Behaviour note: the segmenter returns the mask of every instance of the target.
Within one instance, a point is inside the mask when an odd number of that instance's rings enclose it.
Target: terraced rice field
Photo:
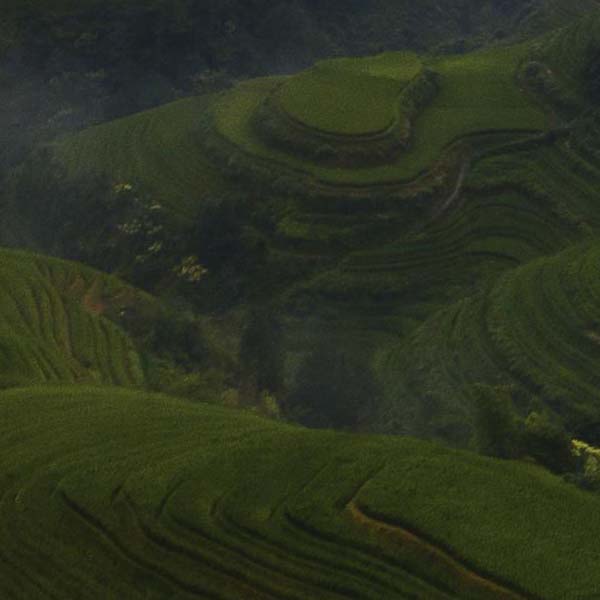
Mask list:
[[[107,310],[114,313],[133,304],[150,302],[145,296],[115,279],[80,265],[23,253],[1,250],[0,256],[0,387],[37,383],[69,383],[82,382],[127,385],[142,385],[145,379],[139,356],[131,339],[122,329],[103,315]]]
[[[270,78],[250,81],[239,85],[218,102],[215,111],[216,128],[224,138],[249,155],[278,166],[307,173],[325,183],[364,186],[393,182],[400,183],[413,179],[428,168],[451,143],[465,136],[479,132],[508,131],[534,132],[545,130],[549,124],[549,118],[540,107],[520,91],[515,80],[517,65],[529,50],[526,46],[515,46],[460,56],[437,59],[425,65],[440,73],[442,84],[438,95],[416,120],[413,143],[410,151],[400,153],[395,161],[383,166],[351,168],[328,168],[308,162],[265,144],[257,137],[252,124],[252,118],[267,96],[278,90],[282,82],[281,78]]]
[[[388,390],[391,411],[385,418],[391,425],[390,413],[397,414],[392,430],[431,435],[465,423],[454,434],[464,442],[469,439],[471,400],[466,386],[480,382],[492,385],[513,384],[535,403],[536,396],[577,431],[585,420],[596,423],[599,417],[594,361],[598,359],[594,320],[595,301],[593,264],[597,251],[597,232],[600,225],[600,159],[597,115],[593,115],[578,130],[555,143],[536,150],[501,154],[480,160],[467,179],[461,207],[422,236],[422,259],[414,276],[428,299],[445,298],[439,305],[440,312],[430,318],[392,352],[383,351],[382,371]],[[364,256],[364,269],[372,273],[376,269],[375,254]],[[461,301],[447,309],[453,284]],[[384,251],[380,256],[383,273],[391,262]],[[440,241],[448,245],[444,253],[437,252]],[[439,227],[441,238],[432,235]],[[518,407],[526,412],[532,405]],[[469,294],[469,278],[474,285]],[[452,231],[462,232],[459,238]]]
[[[577,600],[597,597],[599,586],[600,499],[529,463],[497,461],[408,438],[307,430],[223,407],[193,403],[131,389],[145,384],[142,361],[131,338],[108,317],[152,300],[120,282],[79,265],[19,252],[1,251],[0,256],[0,389],[0,416],[0,598],[83,599],[339,600],[344,599]],[[468,446],[472,433],[471,384],[512,385],[519,414],[541,407],[554,411],[573,433],[600,426],[600,241],[600,112],[590,112],[573,132],[537,137],[533,145],[494,146],[517,132],[534,134],[547,129],[550,117],[516,85],[515,69],[531,48],[523,46],[428,60],[441,77],[440,92],[415,123],[413,148],[388,166],[328,168],[275,149],[257,138],[250,120],[271,93],[302,126],[328,133],[356,136],[382,131],[397,117],[392,107],[403,87],[423,66],[417,58],[390,54],[364,60],[335,60],[293,78],[266,78],[243,83],[222,97],[187,99],[65,138],[54,149],[73,175],[104,171],[116,182],[137,183],[183,218],[192,218],[205,198],[231,185],[210,162],[198,123],[213,105],[219,133],[253,160],[269,162],[279,172],[299,171],[329,184],[361,187],[407,182],[432,166],[454,140],[492,131],[494,144],[475,143],[453,189],[432,208],[428,222],[409,222],[388,197],[356,210],[306,197],[306,206],[285,205],[269,253],[315,261],[314,275],[293,283],[277,300],[289,308],[286,332],[296,345],[285,350],[300,355],[307,349],[304,313],[327,316],[322,330],[347,350],[354,344],[372,361],[385,388],[385,401],[368,428],[441,439]],[[552,67],[566,76],[582,55],[590,25],[545,39]]]
[[[263,420],[245,413],[135,392],[80,387],[14,390],[0,394],[1,481],[3,493],[0,503],[0,594],[6,598],[288,598],[293,599],[390,598],[579,598],[600,586],[595,549],[600,527],[599,498],[582,492],[532,465],[495,461],[413,440],[308,431]]]
[[[488,197],[480,197],[464,192],[461,199],[462,207],[438,220],[420,231],[400,237],[396,240],[385,244],[373,244],[371,249],[349,253],[334,269],[317,275],[296,290],[298,297],[310,296],[316,304],[325,303],[330,306],[376,317],[402,314],[406,318],[421,319],[434,309],[469,291],[480,282],[498,275],[507,269],[563,248],[578,235],[576,229],[560,221],[542,202],[513,191],[494,193]]]
[[[56,156],[67,166],[70,173],[75,176],[90,173],[107,175],[116,183],[125,182],[137,185],[156,197],[157,201],[182,217],[192,217],[196,214],[204,199],[220,190],[223,184],[222,177],[207,159],[201,147],[197,124],[212,101],[210,97],[185,99],[154,109],[88,129],[78,134],[66,137],[56,146]]]
[[[324,203],[322,213],[314,209],[286,227],[294,242],[323,253],[323,240],[345,246],[348,250],[335,266],[298,285],[291,295],[303,306],[347,319],[367,318],[369,326],[403,335],[438,309],[475,292],[507,270],[540,257],[553,254],[584,238],[592,238],[600,225],[600,155],[598,143],[598,116],[588,120],[571,135],[526,149],[509,146],[489,156],[473,161],[457,193],[443,198],[428,224],[406,231],[406,224],[390,210],[369,221],[363,213],[333,215]]]

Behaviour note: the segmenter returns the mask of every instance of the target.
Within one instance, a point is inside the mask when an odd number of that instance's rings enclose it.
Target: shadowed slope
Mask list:
[[[525,391],[530,403],[520,408],[526,412],[534,408],[535,396],[561,417],[570,429],[578,431],[600,421],[600,397],[598,391],[598,362],[600,358],[600,335],[598,331],[600,247],[596,241],[570,248],[554,257],[537,260],[504,275],[488,290],[440,312],[418,329],[409,342],[389,356],[385,367],[388,371],[390,410],[398,415],[398,422],[411,423],[414,432],[439,434],[447,427],[462,425],[462,430],[468,430],[471,407],[470,384],[513,385]]]

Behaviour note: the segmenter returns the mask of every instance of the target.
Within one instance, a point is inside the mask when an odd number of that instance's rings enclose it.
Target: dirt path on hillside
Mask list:
[[[95,315],[102,315],[106,309],[106,305],[100,296],[100,290],[102,286],[102,282],[100,277],[96,277],[91,284],[83,297],[82,301],[83,305],[87,311]]]
[[[513,590],[483,574],[479,574],[458,558],[441,548],[426,540],[418,534],[403,527],[385,522],[367,514],[354,499],[347,504],[347,509],[353,520],[358,524],[387,538],[411,549],[417,555],[422,556],[424,562],[434,563],[454,575],[457,583],[454,590],[459,595],[469,591],[480,594],[486,594],[491,598],[502,600],[518,600],[533,599],[534,596]]]
[[[455,203],[459,198],[461,194],[463,185],[470,166],[470,160],[468,159],[463,161],[459,173],[454,189],[445,201],[435,209],[432,215],[432,219],[435,220],[445,214]]]

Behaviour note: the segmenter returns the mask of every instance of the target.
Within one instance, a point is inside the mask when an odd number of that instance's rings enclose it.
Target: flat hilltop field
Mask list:
[[[319,63],[312,69],[291,78],[283,84],[277,95],[282,108],[289,116],[310,128],[338,135],[366,135],[381,132],[392,125],[395,119],[402,117],[398,114],[400,93],[421,70],[422,64],[417,55],[408,53],[386,53],[373,58],[357,59],[334,59]]]

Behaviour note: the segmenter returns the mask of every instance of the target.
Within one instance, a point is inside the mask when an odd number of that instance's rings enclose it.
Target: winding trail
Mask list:
[[[435,209],[432,216],[432,220],[435,220],[444,215],[455,203],[460,197],[465,179],[470,167],[470,159],[465,159],[462,164],[456,183],[452,192],[442,204]]]

